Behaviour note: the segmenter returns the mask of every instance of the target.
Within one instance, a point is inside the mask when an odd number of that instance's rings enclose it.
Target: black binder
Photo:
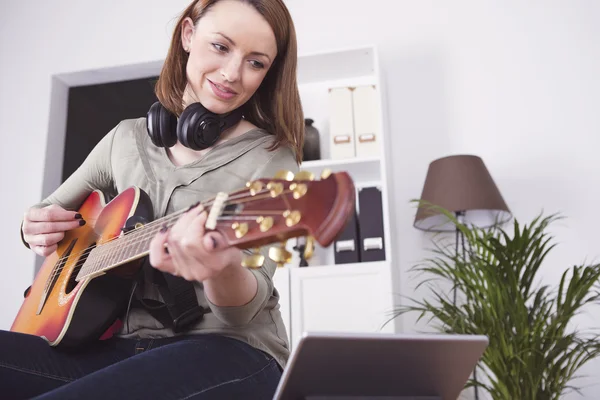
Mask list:
[[[358,194],[359,210],[359,214],[358,227],[360,243],[360,257],[362,262],[379,261],[385,260],[384,226],[382,204],[382,195],[380,187],[369,187],[359,188]]]
[[[334,256],[335,264],[356,263],[360,261],[358,229],[358,225],[356,212],[350,217],[350,218],[346,226],[334,243]]]

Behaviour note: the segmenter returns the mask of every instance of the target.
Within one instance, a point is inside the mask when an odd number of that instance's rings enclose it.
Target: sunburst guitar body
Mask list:
[[[56,251],[45,259],[30,288],[26,291],[23,303],[11,327],[11,331],[35,335],[44,338],[51,346],[66,347],[77,347],[109,336],[117,329],[131,293],[132,279],[140,268],[142,258],[147,255],[150,241],[163,226],[173,226],[185,209],[153,221],[151,201],[144,191],[132,186],[107,203],[102,193],[97,191],[90,194],[78,210],[87,224],[66,233]],[[282,172],[271,179],[261,179],[247,183],[245,188],[229,193],[219,193],[215,198],[203,203],[208,212],[207,229],[219,231],[229,245],[242,249],[259,247],[275,243],[270,257],[281,266],[289,259],[289,253],[281,246],[289,237],[310,236],[323,247],[329,246],[343,229],[354,210],[355,188],[349,175],[344,172],[325,174],[321,180],[314,180],[310,173],[301,172],[295,176]],[[251,257],[245,265],[250,268],[260,267],[264,261],[259,254]]]

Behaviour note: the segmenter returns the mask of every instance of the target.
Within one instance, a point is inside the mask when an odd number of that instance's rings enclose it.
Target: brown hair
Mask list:
[[[297,43],[294,25],[288,10],[282,0],[240,0],[253,6],[268,22],[275,35],[278,53],[273,63],[256,92],[245,105],[244,119],[276,136],[271,151],[283,145],[291,146],[295,153],[297,162],[301,163],[304,138],[304,118],[297,85]],[[182,25],[185,18],[190,17],[195,25],[217,0],[195,0],[184,10],[177,23],[171,41],[170,47],[155,88],[158,99],[168,110],[177,115],[183,111],[182,98],[187,83],[186,68],[188,57],[181,44]]]

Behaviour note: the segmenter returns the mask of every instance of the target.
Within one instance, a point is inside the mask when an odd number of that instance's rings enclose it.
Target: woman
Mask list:
[[[199,0],[189,5],[178,21],[155,92],[161,103],[152,107],[147,118],[123,121],[101,140],[79,169],[53,194],[27,212],[22,225],[23,242],[35,252],[45,257],[55,251],[65,232],[86,223],[76,211],[91,191],[99,189],[110,197],[135,184],[150,196],[155,218],[181,210],[194,203],[214,197],[217,192],[231,192],[253,179],[272,176],[281,169],[297,170],[303,138],[303,119],[296,81],[297,46],[293,24],[282,0]],[[151,242],[147,272],[131,294],[132,300],[122,319],[123,325],[115,336],[72,353],[58,350],[36,336],[0,331],[0,391],[6,398],[77,399],[107,398],[174,399],[271,399],[288,356],[287,335],[279,312],[278,295],[271,280],[276,268],[268,259],[259,270],[242,268],[242,250],[226,246],[222,237],[214,231],[205,232],[207,213],[201,204],[191,208],[172,227],[165,226]],[[151,279],[153,273],[164,273],[190,280],[204,315],[182,330],[157,319],[147,304],[163,299]],[[197,106],[229,122],[220,134],[195,142],[196,136],[174,133],[177,120],[168,118],[169,113],[180,117],[180,126],[185,113]]]

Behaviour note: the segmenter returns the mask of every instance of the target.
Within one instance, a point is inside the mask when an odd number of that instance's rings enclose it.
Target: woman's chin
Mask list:
[[[237,106],[237,102],[235,103],[227,101],[227,102],[214,98],[209,98],[205,99],[201,99],[201,102],[204,107],[211,112],[217,114],[224,114],[233,111]]]

